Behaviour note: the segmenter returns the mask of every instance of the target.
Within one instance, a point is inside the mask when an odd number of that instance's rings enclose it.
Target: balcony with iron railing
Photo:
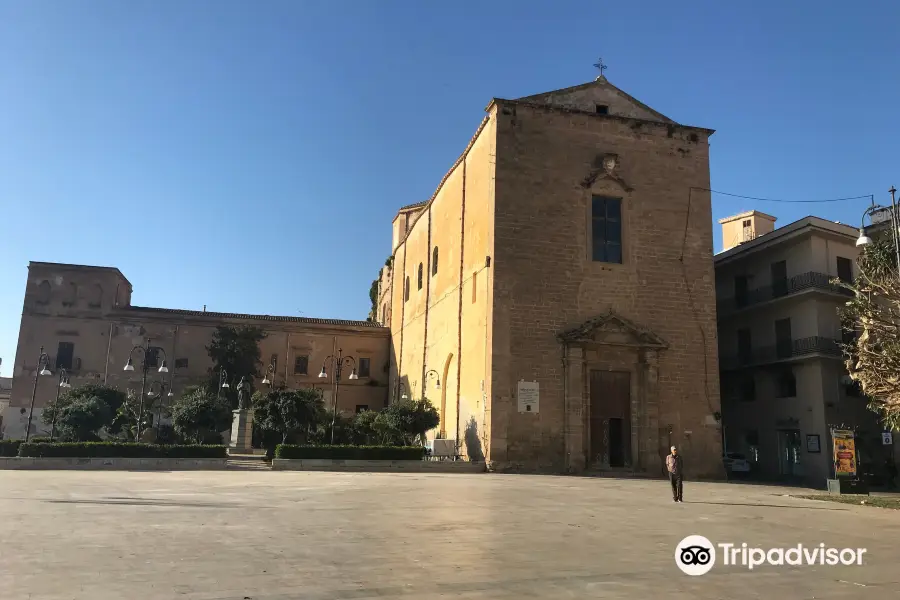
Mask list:
[[[795,360],[817,355],[838,359],[842,357],[841,340],[817,336],[796,339],[784,340],[773,345],[740,350],[734,354],[720,354],[720,370],[731,370]]]
[[[770,301],[790,296],[808,290],[817,290],[849,297],[853,292],[832,283],[834,276],[816,272],[807,272],[774,283],[770,285],[749,289],[744,293],[721,297],[717,301],[717,311],[720,316],[726,315]]]

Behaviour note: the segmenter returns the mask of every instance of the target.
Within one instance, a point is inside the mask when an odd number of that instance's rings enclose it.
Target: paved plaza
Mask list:
[[[533,598],[736,599],[765,598],[818,599],[895,597],[900,586],[900,512],[786,497],[784,488],[718,483],[686,483],[684,504],[673,504],[666,481],[511,475],[444,475],[241,471],[178,472],[0,471],[0,599],[150,600],[180,598],[195,600],[306,600],[412,598],[510,599]],[[673,562],[676,544],[692,533],[717,541],[764,547],[819,546],[867,548],[863,566],[728,567],[718,564],[703,577],[685,576]]]

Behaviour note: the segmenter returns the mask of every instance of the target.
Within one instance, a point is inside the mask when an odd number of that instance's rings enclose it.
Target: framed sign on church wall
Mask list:
[[[528,382],[520,380],[517,387],[517,394],[518,412],[523,413],[539,413],[539,384],[536,382]]]

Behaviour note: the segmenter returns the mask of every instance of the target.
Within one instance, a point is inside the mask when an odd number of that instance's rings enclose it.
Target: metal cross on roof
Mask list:
[[[603,77],[604,75],[604,71],[609,67],[603,63],[602,58],[599,58],[597,64],[596,62],[593,66],[596,68],[600,71],[600,76]]]

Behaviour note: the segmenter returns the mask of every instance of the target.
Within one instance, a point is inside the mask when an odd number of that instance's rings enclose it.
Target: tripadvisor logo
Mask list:
[[[863,548],[840,548],[826,547],[823,542],[815,546],[805,546],[801,544],[787,548],[772,548],[766,549],[748,546],[748,544],[723,543],[713,544],[707,537],[696,535],[689,535],[677,545],[675,552],[675,561],[680,570],[691,577],[707,574],[718,561],[722,566],[744,567],[750,570],[763,565],[776,566],[811,566],[862,565],[863,556],[868,551]]]

